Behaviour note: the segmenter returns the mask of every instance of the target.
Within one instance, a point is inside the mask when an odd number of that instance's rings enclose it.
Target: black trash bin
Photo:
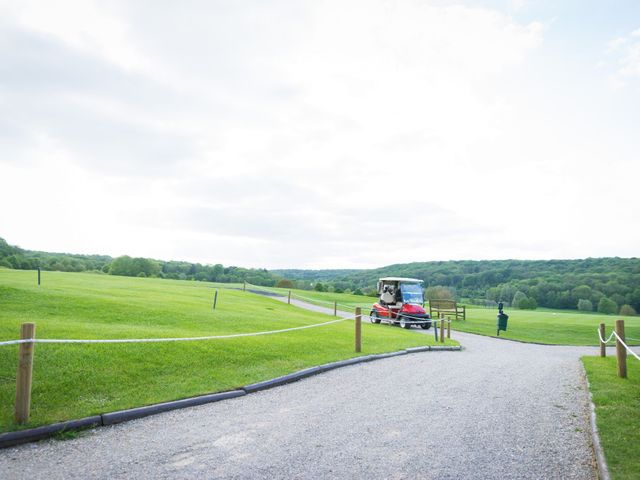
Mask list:
[[[498,337],[501,330],[506,332],[507,328],[507,324],[509,316],[503,312],[503,304],[501,301],[498,306],[499,310],[499,312],[497,316],[497,333]]]

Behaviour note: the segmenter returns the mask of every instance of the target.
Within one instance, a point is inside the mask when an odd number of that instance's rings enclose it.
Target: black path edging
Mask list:
[[[76,420],[47,425],[31,429],[17,431],[0,434],[0,448],[6,448],[20,444],[49,438],[62,431],[76,431],[99,426],[106,426],[128,421],[172,410],[201,405],[238,397],[290,383],[321,373],[346,366],[413,353],[432,351],[461,351],[461,346],[425,346],[408,348],[404,350],[386,353],[361,356],[308,368],[287,375],[245,386],[238,390],[210,394],[124,410],[112,412]]]
[[[52,424],[30,429],[0,434],[0,448],[5,448],[24,443],[31,442],[51,437],[61,432],[76,431],[102,425],[102,419],[100,415],[96,415],[82,419],[63,422]]]
[[[589,401],[590,421],[591,431],[592,447],[594,451],[599,480],[610,480],[610,476],[603,449],[600,440],[596,422],[595,404],[593,402],[593,398],[589,381],[583,362],[581,361],[583,377],[587,387],[589,395]]]
[[[131,420],[145,417],[151,415],[167,411],[216,402],[222,400],[230,398],[234,398],[246,395],[245,390],[230,391],[194,397],[167,402],[141,407],[102,414],[102,425],[106,426]]]

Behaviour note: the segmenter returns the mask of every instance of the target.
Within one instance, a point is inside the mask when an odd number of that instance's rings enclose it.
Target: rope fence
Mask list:
[[[640,356],[633,351],[626,343],[625,333],[624,320],[616,320],[614,329],[609,337],[605,339],[605,324],[601,323],[597,331],[600,344],[600,357],[606,357],[606,345],[612,341],[615,336],[616,353],[618,376],[621,378],[627,378],[627,354],[630,354],[640,362]]]
[[[101,344],[122,343],[142,343],[163,342],[196,341],[235,338],[266,335],[281,333],[319,327],[348,320],[353,320],[356,316],[351,316],[317,324],[289,328],[277,330],[256,332],[222,335],[194,337],[162,338],[130,339],[57,339],[32,338],[6,341],[0,342],[0,346],[32,343],[45,343],[90,344],[103,343]]]
[[[27,422],[30,415],[34,348],[36,343],[45,344],[105,344],[128,343],[146,343],[196,341],[201,341],[247,337],[252,337],[290,332],[326,326],[355,319],[355,352],[361,352],[361,325],[362,317],[360,309],[356,307],[355,314],[324,322],[314,324],[267,331],[193,337],[165,338],[141,338],[135,339],[131,338],[113,339],[60,339],[36,338],[35,331],[35,323],[22,323],[20,333],[20,339],[16,340],[1,341],[0,346],[19,345],[18,360],[18,367],[16,377],[15,419],[17,424],[23,424]]]

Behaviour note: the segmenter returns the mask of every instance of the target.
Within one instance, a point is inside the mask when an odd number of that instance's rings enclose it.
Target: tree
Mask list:
[[[516,293],[516,290],[514,286],[509,284],[505,284],[500,286],[500,290],[497,301],[502,301],[508,303],[510,303]]]
[[[579,299],[578,302],[577,307],[579,311],[592,312],[593,310],[593,305],[591,301],[587,299]]]
[[[518,308],[522,309],[531,310],[535,310],[538,306],[536,301],[534,298],[530,297],[524,297],[526,298],[520,300]]]
[[[618,305],[612,300],[606,297],[602,297],[598,304],[598,312],[606,314],[613,314],[617,313],[618,309]]]
[[[620,309],[619,313],[620,315],[629,316],[634,316],[638,313],[636,311],[631,305],[625,304]]]
[[[454,300],[455,296],[452,290],[448,287],[438,285],[427,288],[425,293],[427,300]]]
[[[516,291],[515,295],[514,293],[513,299],[510,305],[514,308],[521,308],[520,303],[527,300],[527,296],[521,291]]]
[[[323,292],[326,290],[324,284],[320,283],[322,282],[317,282],[314,287],[314,290],[321,292]]]
[[[288,289],[294,288],[294,285],[292,281],[290,280],[285,279],[281,279],[276,283],[276,287],[279,288],[290,288]]]

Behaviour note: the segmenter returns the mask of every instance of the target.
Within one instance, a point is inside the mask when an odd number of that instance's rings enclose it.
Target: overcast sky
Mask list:
[[[40,1],[0,1],[0,236],[26,249],[139,256],[268,268],[365,268],[404,262],[455,259],[532,259],[638,256],[640,243],[640,121],[640,2],[633,0],[337,1]]]

